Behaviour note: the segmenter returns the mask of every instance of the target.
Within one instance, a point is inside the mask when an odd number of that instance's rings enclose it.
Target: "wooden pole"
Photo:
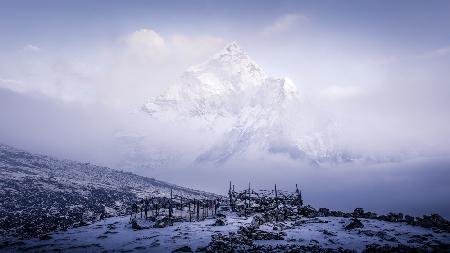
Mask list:
[[[248,206],[250,209],[251,201],[250,203],[251,199],[251,190],[250,183],[249,181],[248,194],[248,199],[249,197],[248,202]]]
[[[275,195],[276,211],[276,220],[278,223],[278,215],[279,211],[278,204],[278,200],[277,187],[275,183]]]
[[[199,219],[200,208],[199,204],[200,204],[198,200],[197,201],[197,217],[196,217],[198,222]]]
[[[192,221],[191,210],[191,203],[189,200],[188,204],[189,218],[190,223]]]

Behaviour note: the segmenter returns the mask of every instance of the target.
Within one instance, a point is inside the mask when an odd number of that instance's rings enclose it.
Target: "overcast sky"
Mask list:
[[[337,118],[341,124],[346,145],[363,151],[390,153],[415,152],[429,156],[448,156],[450,147],[450,1],[195,1],[5,1],[0,1],[0,111],[2,119],[0,126],[0,142],[60,157],[111,165],[116,162],[113,135],[134,121],[129,118],[147,100],[164,92],[188,66],[202,62],[230,42],[235,41],[272,77],[290,77],[308,99]],[[449,179],[448,162],[432,162],[439,177]],[[168,172],[158,174],[164,179],[183,184],[182,179]],[[399,166],[400,170],[418,171],[417,166],[410,164]],[[195,182],[199,186],[219,191],[212,183]],[[449,193],[448,187],[443,187],[436,196]],[[382,187],[386,181],[380,179],[372,184]],[[445,203],[439,210],[450,210],[450,203]],[[411,189],[392,184],[390,189]],[[433,185],[437,177],[423,183]],[[137,172],[150,176],[154,172]]]

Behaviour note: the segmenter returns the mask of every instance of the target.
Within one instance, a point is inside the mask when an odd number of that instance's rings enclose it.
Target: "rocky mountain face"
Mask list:
[[[215,196],[212,194],[181,187],[153,179],[94,165],[66,160],[60,160],[44,155],[37,155],[8,146],[0,144],[0,238],[38,236],[48,232],[86,224],[107,217],[128,214],[131,208],[130,204],[135,202],[140,198],[151,196],[169,196],[171,189],[175,195],[181,195],[192,198],[209,198]]]
[[[166,93],[152,99],[143,106],[143,110],[154,118],[162,120],[172,120],[176,122],[195,121],[203,131],[215,132],[216,141],[205,150],[197,156],[196,162],[211,162],[222,163],[237,154],[244,153],[253,148],[267,152],[285,154],[294,159],[303,159],[315,162],[334,160],[339,161],[350,159],[338,146],[336,140],[338,132],[337,124],[329,117],[308,102],[289,78],[274,78],[267,75],[237,44],[233,42],[220,52],[204,63],[192,67],[185,71],[174,85],[170,87]]]

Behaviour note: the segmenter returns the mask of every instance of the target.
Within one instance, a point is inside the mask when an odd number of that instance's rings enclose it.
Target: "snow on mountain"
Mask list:
[[[26,237],[39,235],[52,231],[85,224],[89,222],[108,217],[129,213],[131,203],[135,203],[138,198],[154,196],[169,196],[172,189],[173,194],[191,198],[210,198],[215,196],[213,194],[181,187],[153,179],[90,164],[58,159],[43,155],[37,155],[8,146],[0,144],[0,215],[0,237],[17,236]]]
[[[212,162],[221,163],[238,154],[243,154],[252,147],[264,151],[272,153],[285,154],[294,159],[304,159],[314,162],[349,159],[339,148],[336,141],[338,129],[334,121],[308,102],[289,78],[274,78],[269,76],[241,49],[237,43],[233,42],[206,62],[189,68],[181,76],[164,94],[152,99],[143,106],[143,110],[155,119],[179,122],[196,122],[202,130],[206,130],[215,133],[215,142],[197,156],[196,162]]]

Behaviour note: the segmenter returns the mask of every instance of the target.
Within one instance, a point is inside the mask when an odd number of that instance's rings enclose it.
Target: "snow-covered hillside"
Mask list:
[[[128,213],[130,208],[130,203],[134,203],[139,197],[156,196],[168,196],[172,189],[174,194],[188,197],[203,198],[213,197],[213,194],[181,187],[153,179],[94,165],[66,160],[60,160],[44,155],[37,155],[8,146],[0,144],[0,206],[0,237],[14,236],[25,237],[38,235],[59,229],[65,229],[73,226],[82,225],[92,221],[116,215]]]
[[[439,252],[446,252],[450,245],[449,233],[401,223],[365,219],[361,220],[363,228],[348,229],[344,228],[351,222],[350,218],[333,217],[303,218],[293,222],[267,223],[261,226],[253,234],[249,235],[245,232],[255,218],[251,217],[240,217],[230,213],[226,213],[226,226],[214,226],[214,219],[208,219],[198,222],[178,222],[171,226],[163,228],[152,228],[153,222],[149,221],[140,221],[142,225],[150,228],[134,231],[129,223],[129,217],[123,217],[111,218],[88,226],[51,234],[44,240],[36,239],[21,241],[2,250],[6,252],[26,251],[39,252],[51,252],[57,250],[68,252],[177,252],[324,252],[429,252],[434,251]]]
[[[336,140],[338,132],[337,124],[333,119],[310,104],[289,78],[274,78],[267,75],[234,41],[220,52],[204,63],[192,67],[185,71],[174,85],[170,87],[166,93],[152,99],[143,106],[143,110],[156,119],[180,122],[195,122],[201,130],[215,135],[214,142],[199,153],[196,162],[224,162],[236,154],[245,153],[250,147],[266,152],[286,154],[291,158],[309,160],[313,162],[328,161],[339,161],[351,159],[339,147]]]

